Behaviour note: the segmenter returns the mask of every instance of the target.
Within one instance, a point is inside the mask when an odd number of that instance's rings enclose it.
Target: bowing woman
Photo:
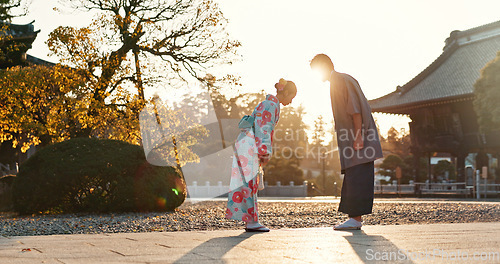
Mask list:
[[[281,80],[275,84],[276,91],[276,95],[268,94],[265,100],[258,105],[250,116],[245,116],[240,122],[239,127],[241,131],[234,146],[234,151],[230,184],[226,214],[226,218],[243,221],[247,232],[269,232],[268,228],[260,224],[257,202],[257,193],[259,189],[263,189],[262,174],[262,166],[266,165],[272,155],[272,146],[274,129],[279,119],[280,109],[280,104],[285,106],[291,103],[297,92],[296,85],[291,81]]]

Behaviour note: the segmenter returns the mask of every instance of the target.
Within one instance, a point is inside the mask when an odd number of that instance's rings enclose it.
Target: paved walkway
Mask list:
[[[382,260],[401,263],[500,263],[500,222],[488,223],[416,225],[365,226],[362,231],[342,232],[334,231],[330,228],[289,229],[273,230],[269,233],[253,234],[245,233],[240,230],[220,231],[166,232],[146,233],[130,233],[83,235],[65,235],[18,237],[0,237],[0,263],[370,263]]]

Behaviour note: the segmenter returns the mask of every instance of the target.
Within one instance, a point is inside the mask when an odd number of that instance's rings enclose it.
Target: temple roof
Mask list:
[[[29,64],[38,65],[50,66],[54,66],[57,64],[41,59],[31,55],[27,54],[27,58],[26,60]]]
[[[0,21],[0,26],[6,25],[6,29],[4,33],[0,31],[0,34],[12,36],[14,39],[21,38],[31,38],[35,39],[40,30],[35,31],[34,28],[34,24],[33,26],[34,21],[28,24],[21,25],[17,24],[13,24],[8,22],[2,21]]]
[[[446,39],[443,53],[430,65],[414,78],[402,87],[398,86],[395,91],[379,98],[369,101],[371,107],[374,112],[379,112],[403,114],[407,114],[409,109],[416,108],[432,104],[442,103],[459,100],[470,100],[473,98],[474,84],[480,76],[480,71],[489,61],[493,60],[500,49],[500,20],[493,23],[463,31],[455,31],[451,32],[450,37]]]
[[[30,49],[40,30],[35,31],[34,28],[33,22],[22,25],[14,24],[0,20],[0,37],[5,36],[9,36],[1,40],[0,47],[0,69],[4,69],[10,67],[17,66],[40,65],[53,66],[53,63],[25,54]]]

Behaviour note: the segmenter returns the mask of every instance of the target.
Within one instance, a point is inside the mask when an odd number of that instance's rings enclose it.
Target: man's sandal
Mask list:
[[[352,218],[350,218],[342,224],[334,226],[334,230],[342,231],[343,230],[360,230],[362,226],[362,223]]]

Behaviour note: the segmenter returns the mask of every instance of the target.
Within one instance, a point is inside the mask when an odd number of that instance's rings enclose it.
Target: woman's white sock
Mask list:
[[[259,222],[251,221],[253,222],[248,222],[246,226],[248,228],[252,229],[257,228],[261,226],[262,226]]]

